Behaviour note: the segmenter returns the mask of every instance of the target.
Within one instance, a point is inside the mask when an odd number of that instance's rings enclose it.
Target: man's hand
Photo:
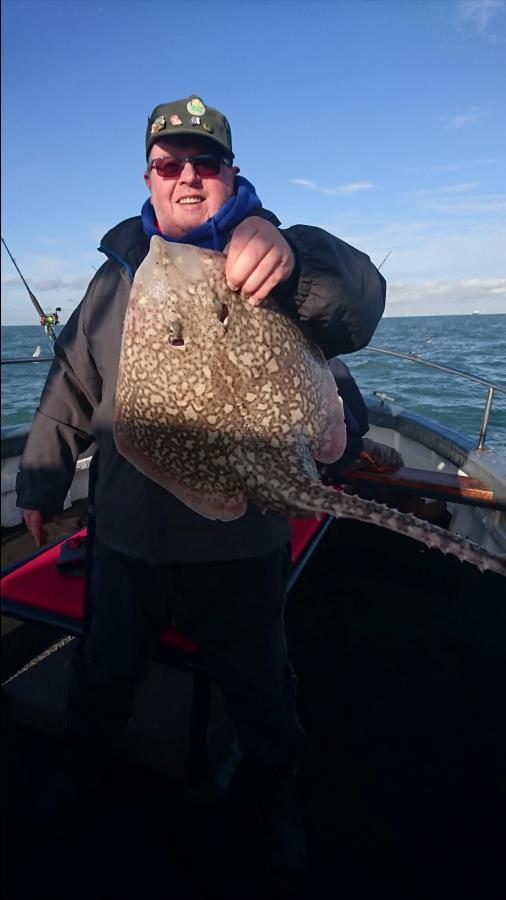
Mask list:
[[[43,518],[40,511],[23,509],[21,510],[26,526],[34,541],[36,546],[39,547],[47,543],[48,537],[47,533],[43,526]],[[55,515],[48,518],[47,521],[60,523],[60,517]]]
[[[239,291],[243,297],[250,299],[252,305],[258,305],[267,297],[276,285],[287,280],[292,273],[295,265],[295,256],[289,244],[273,224],[255,215],[244,220],[234,230],[228,246],[225,250],[227,257],[225,272],[227,283],[231,290]]]

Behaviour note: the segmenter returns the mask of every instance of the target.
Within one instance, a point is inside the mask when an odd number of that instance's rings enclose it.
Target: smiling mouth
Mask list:
[[[199,197],[193,197],[183,197],[178,200],[178,204],[186,205],[197,204],[203,202],[203,198]]]

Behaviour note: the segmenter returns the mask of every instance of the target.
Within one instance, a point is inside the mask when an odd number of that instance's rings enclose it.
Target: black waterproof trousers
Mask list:
[[[237,734],[245,763],[255,767],[290,766],[296,761],[302,748],[303,733],[295,712],[295,677],[288,662],[283,620],[289,559],[288,547],[251,559],[185,564],[150,565],[141,560],[130,559],[104,546],[94,537],[89,578],[86,634],[72,662],[67,722],[70,733],[96,745],[108,746],[120,735],[130,718],[136,686],[142,679],[158,645],[160,633],[167,624],[175,624],[181,634],[197,643],[201,659],[216,684],[222,689],[227,712]]]

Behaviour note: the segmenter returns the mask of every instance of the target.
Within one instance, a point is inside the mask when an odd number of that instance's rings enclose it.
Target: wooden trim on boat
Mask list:
[[[383,467],[376,469],[356,469],[340,477],[342,482],[356,487],[365,486],[369,488],[379,487],[405,494],[420,496],[426,498],[446,500],[452,502],[485,507],[493,509],[506,510],[506,503],[497,498],[494,493],[478,478],[456,474],[406,467]]]

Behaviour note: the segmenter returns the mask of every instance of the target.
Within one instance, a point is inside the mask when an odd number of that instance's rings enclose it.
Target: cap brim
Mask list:
[[[168,132],[161,131],[150,136],[146,150],[146,159],[148,159],[150,151],[153,145],[157,143],[161,140],[170,140],[177,139],[181,137],[189,137],[196,139],[208,141],[218,146],[224,155],[233,160],[235,155],[228,146],[210,134],[203,134],[190,128],[180,127],[176,130]]]

